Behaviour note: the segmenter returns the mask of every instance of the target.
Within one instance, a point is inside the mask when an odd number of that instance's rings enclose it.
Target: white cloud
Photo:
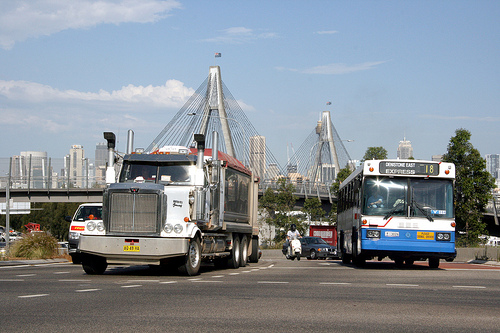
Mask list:
[[[138,103],[155,106],[178,108],[194,93],[194,89],[185,87],[183,83],[177,80],[168,80],[163,86],[135,86],[131,84],[120,89],[110,92],[101,89],[98,93],[88,92],[82,92],[74,90],[59,90],[49,86],[37,83],[24,81],[8,81],[0,80],[0,95],[12,101],[22,101],[23,103],[58,102],[72,102],[76,103],[87,102],[105,102]]]
[[[269,32],[258,33],[251,29],[243,27],[232,27],[221,31],[222,35],[211,38],[205,39],[202,41],[209,42],[221,43],[234,44],[242,44],[254,41],[260,39],[265,39],[276,38],[278,34]]]
[[[80,0],[76,1],[60,0],[14,0],[12,1],[1,1],[0,6],[0,46],[5,49],[11,49],[15,43],[31,37],[36,37],[53,34],[68,29],[85,29],[101,24],[117,24],[128,22],[142,23],[155,22],[167,16],[170,11],[182,7],[176,0]]]
[[[339,32],[334,30],[329,30],[327,31],[318,31],[314,33],[317,34],[321,34],[319,35],[326,34],[335,34]]]
[[[298,72],[306,74],[319,74],[332,75],[345,74],[360,71],[372,69],[381,64],[385,63],[387,61],[380,61],[376,62],[368,62],[357,64],[352,65],[348,65],[343,63],[335,63],[303,69],[288,68],[282,67],[276,67],[277,70],[283,71],[287,71]]]

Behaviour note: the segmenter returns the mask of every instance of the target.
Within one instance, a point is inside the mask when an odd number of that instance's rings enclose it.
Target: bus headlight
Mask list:
[[[369,238],[380,238],[381,233],[380,230],[367,230],[366,237]]]
[[[175,234],[176,233],[181,233],[183,230],[183,226],[180,224],[176,224],[174,227]]]
[[[445,233],[439,232],[437,233],[436,234],[436,240],[439,241],[450,241],[451,239],[451,234],[449,233]]]
[[[88,222],[86,226],[89,231],[94,231],[96,228],[96,223],[91,221],[92,222]]]

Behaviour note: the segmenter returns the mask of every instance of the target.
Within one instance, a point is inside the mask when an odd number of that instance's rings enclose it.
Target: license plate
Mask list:
[[[399,232],[396,232],[386,231],[385,234],[386,237],[399,237]]]
[[[428,240],[434,240],[434,232],[417,232],[417,239]]]
[[[128,252],[140,252],[140,246],[132,245],[124,245],[123,247],[123,251]]]

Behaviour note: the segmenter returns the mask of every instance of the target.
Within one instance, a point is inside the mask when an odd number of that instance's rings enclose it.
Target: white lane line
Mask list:
[[[25,280],[23,279],[0,279],[0,282],[22,282]]]
[[[453,286],[453,288],[463,288],[478,289],[484,289],[487,287],[483,286]]]
[[[409,287],[417,287],[420,285],[412,284],[386,284],[386,286],[394,286]]]
[[[192,278],[187,280],[191,281],[194,281],[201,280],[201,278]]]
[[[196,283],[220,283],[224,281],[216,280],[196,280],[191,282]]]
[[[229,275],[238,275],[241,273],[229,273]]]
[[[176,281],[162,281],[164,282],[160,282],[160,284],[174,284],[178,282]]]
[[[158,283],[161,281],[159,280],[142,280],[136,279],[138,280],[127,280],[126,283]]]
[[[222,278],[225,276],[221,275],[215,275],[217,276],[212,276],[212,278]]]
[[[263,284],[289,284],[289,282],[283,281],[258,281],[258,283]]]
[[[36,274],[24,274],[20,275],[15,275],[18,277],[27,277],[36,276]]]
[[[57,281],[62,282],[91,282],[91,280],[79,279],[60,279]]]
[[[103,289],[83,289],[81,290],[75,290],[75,292],[90,292],[99,291]]]
[[[53,274],[57,275],[62,274],[67,274],[71,273],[66,271],[64,272],[54,272]]]
[[[124,288],[131,288],[140,287],[143,285],[125,285],[120,287]]]
[[[48,294],[36,294],[32,295],[28,295],[18,296],[18,298],[27,298],[42,297],[50,295]]]
[[[320,282],[320,285],[350,285],[353,283],[337,282]]]

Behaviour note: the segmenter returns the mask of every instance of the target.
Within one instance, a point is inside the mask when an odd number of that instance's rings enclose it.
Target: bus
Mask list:
[[[413,160],[367,160],[340,185],[338,197],[338,250],[345,265],[351,262],[358,266],[362,266],[368,260],[376,258],[380,260],[387,257],[394,261],[398,267],[413,265],[414,261],[428,260],[429,268],[438,268],[440,260],[452,261],[456,256],[455,242],[454,193],[455,165],[451,163]]]

